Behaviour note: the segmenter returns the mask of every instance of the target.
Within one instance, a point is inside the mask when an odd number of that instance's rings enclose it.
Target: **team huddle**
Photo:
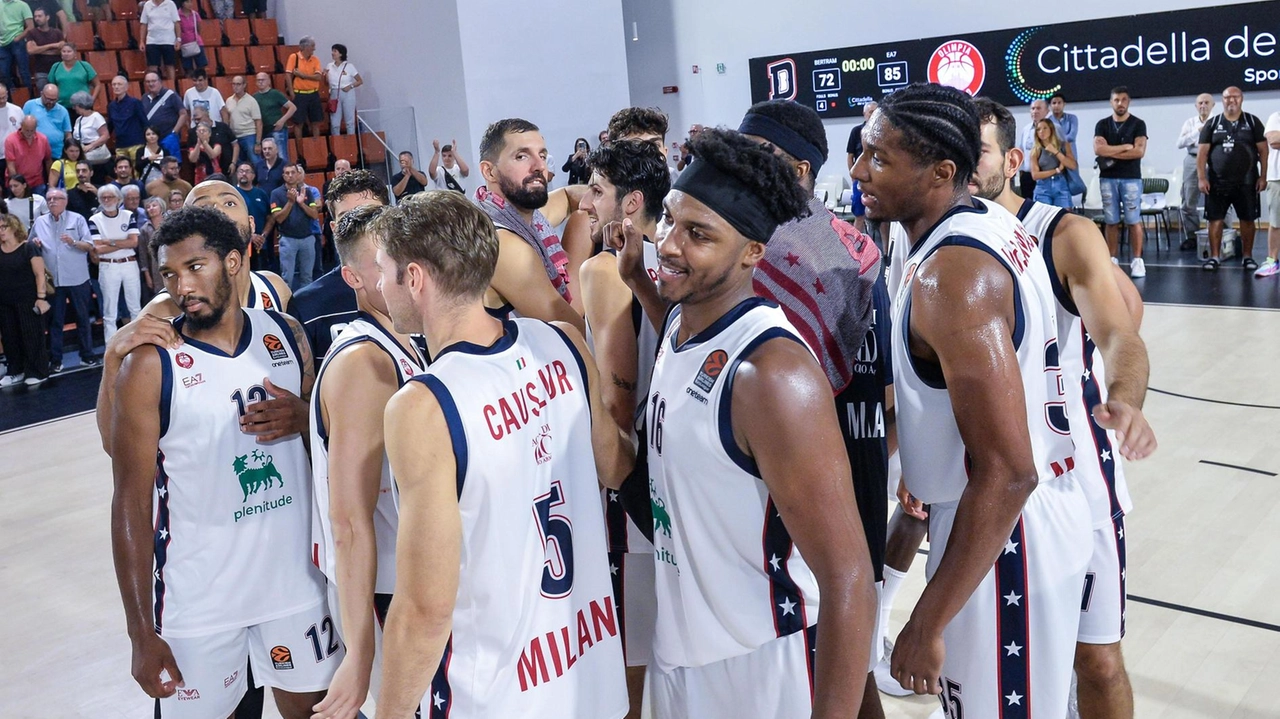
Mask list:
[[[654,110],[624,109],[610,121],[609,140],[589,156],[590,183],[547,191],[545,143],[535,125],[515,118],[491,124],[479,145],[483,186],[472,199],[448,190],[419,193],[389,207],[385,184],[363,170],[336,177],[326,198],[353,316],[320,336],[284,311],[292,296],[278,276],[249,270],[251,223],[241,195],[226,182],[206,181],[159,228],[150,247],[167,290],[108,342],[97,421],[113,466],[112,539],[137,683],[156,701],[156,716],[219,719],[233,715],[251,685],[270,686],[282,717],[354,717],[371,696],[379,717],[640,717],[642,696],[653,718],[883,716],[872,670],[884,660],[903,688],[940,696],[947,717],[1066,716],[1074,666],[1082,716],[1124,716],[1126,684],[1093,681],[1106,666],[1123,677],[1124,516],[1131,506],[1118,463],[1152,453],[1156,441],[1141,412],[1148,368],[1135,289],[1110,263],[1099,233],[1086,219],[1014,196],[1008,182],[1022,163],[1013,119],[1003,107],[941,86],[915,84],[886,97],[868,122],[853,173],[870,220],[883,224],[887,253],[814,199],[814,180],[828,153],[822,121],[811,109],[780,100],[753,105],[737,130],[705,129],[691,143],[694,159],[673,182],[665,157],[666,117]],[[889,657],[877,614],[890,494],[929,528],[928,584]],[[889,486],[889,455],[897,447],[903,478]]]

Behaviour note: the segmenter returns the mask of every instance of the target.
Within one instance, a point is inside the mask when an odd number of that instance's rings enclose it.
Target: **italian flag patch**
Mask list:
[[[524,369],[527,363],[525,359],[522,357],[516,361],[516,365],[517,369]]]

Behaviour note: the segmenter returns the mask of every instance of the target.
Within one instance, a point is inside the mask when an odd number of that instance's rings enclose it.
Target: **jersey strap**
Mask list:
[[[740,448],[735,440],[732,426],[731,405],[736,372],[743,361],[749,358],[754,351],[767,341],[777,338],[792,339],[808,351],[808,346],[798,336],[782,327],[771,327],[766,329],[745,345],[732,362],[725,373],[726,379],[720,395],[717,411],[717,422],[720,441],[725,452],[739,468],[757,478],[762,478],[757,463]]]
[[[456,404],[450,392],[438,378],[430,374],[415,376],[411,381],[419,382],[429,389],[436,398],[444,414],[449,433],[456,466],[456,489],[459,499],[463,490],[468,464],[468,449],[462,421]]]
[[[1040,244],[1041,253],[1046,264],[1052,290],[1059,304],[1071,314],[1079,318],[1080,314],[1069,293],[1062,284],[1054,263],[1053,250],[1053,244],[1054,234],[1058,225],[1066,214],[1066,209],[1056,208],[1052,218],[1046,225],[1042,232],[1043,236],[1037,238]],[[1017,215],[1019,220],[1025,223],[1031,210],[1038,204],[1032,200],[1025,200]]]

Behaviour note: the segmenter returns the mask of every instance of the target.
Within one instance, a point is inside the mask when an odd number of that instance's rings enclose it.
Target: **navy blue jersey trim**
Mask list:
[[[1124,515],[1116,491],[1116,465],[1118,457],[1105,428],[1100,427],[1092,415],[1092,409],[1102,402],[1102,390],[1094,370],[1095,345],[1088,333],[1086,327],[1080,326],[1082,361],[1084,372],[1081,379],[1082,398],[1100,472],[1106,484],[1111,515],[1114,518]]]
[[[1035,203],[1033,199],[1029,198],[1025,198],[1016,213],[1017,218],[1020,222],[1024,221]]]
[[[417,350],[416,346],[410,343],[410,347],[406,348],[393,333],[389,331],[373,316],[362,310],[356,313],[357,319],[363,319],[375,328],[381,334],[389,340],[405,354],[409,356],[410,358],[419,369],[425,369],[421,355]]]
[[[230,358],[239,357],[248,347],[253,335],[252,322],[247,313],[240,309],[244,324],[240,338],[233,354],[228,354],[216,346],[200,341],[189,336],[182,336],[183,341],[200,350],[219,357]],[[173,323],[175,329],[181,336],[186,320],[185,315],[177,318]]]
[[[154,346],[160,358],[161,368],[161,394],[159,403],[160,423],[160,430],[159,437],[163,438],[167,433],[170,424],[173,389],[173,372],[170,355],[164,347]]]
[[[348,339],[337,345],[331,346],[328,355],[330,357],[336,356],[337,353],[356,344],[369,343],[387,355],[394,367],[396,363],[394,355],[374,339],[366,335],[363,335]],[[314,403],[314,412],[313,421],[320,439],[327,451],[329,443],[329,436],[322,418],[321,403],[318,399]],[[322,364],[312,387],[312,396],[316,398],[320,397],[321,382],[325,375],[328,367],[328,362]]]
[[[988,213],[988,208],[976,199],[971,198],[973,205],[956,205],[950,209],[922,234],[917,242],[912,244],[905,259],[910,260],[914,255],[917,249],[923,246],[933,232],[946,220],[956,215],[971,212],[977,214],[984,214]]]
[[[765,508],[765,521],[763,529],[761,567],[770,581],[770,598],[777,637],[788,636],[807,628],[803,595],[789,571],[789,562],[794,549],[793,541],[778,512],[771,496],[768,496]]]
[[[514,311],[515,307],[508,302],[499,308],[484,307],[486,313],[498,320],[505,322],[512,318],[510,316]]]
[[[1050,222],[1045,231],[1045,236],[1040,238],[1041,252],[1046,264],[1052,290],[1060,305],[1071,314],[1078,317],[1080,313],[1067,290],[1062,284],[1056,269],[1053,253],[1053,244],[1054,234],[1059,223],[1066,214],[1066,210],[1060,210]]]
[[[940,364],[923,359],[914,354],[910,348],[910,331],[912,300],[912,293],[909,289],[905,294],[901,340],[910,366],[919,379],[927,386],[933,389],[942,390],[946,389],[945,377],[941,369]]]
[[[994,249],[974,238],[966,236],[957,235],[948,237],[940,241],[925,257],[921,258],[921,264],[939,249],[949,246],[966,247],[980,250],[992,256],[1008,272],[1013,283],[1015,322],[1012,338],[1015,349],[1019,349],[1025,332],[1025,318],[1021,300],[1021,293],[1017,281],[1017,276],[1014,271],[1002,257]]]
[[[1000,719],[1024,719],[1030,716],[1031,696],[1031,652],[1037,647],[1032,647],[1029,626],[1026,533],[1020,516],[1005,547],[997,560],[995,568],[996,582],[995,611],[999,649],[997,655]]]
[[[510,319],[504,319],[503,323],[504,333],[488,347],[465,341],[460,341],[443,348],[431,361],[436,362],[445,355],[454,352],[481,356],[494,355],[506,350],[514,344],[518,337],[518,324]]]
[[[444,414],[455,458],[457,495],[460,499],[463,490],[468,464],[468,448],[463,424],[455,402],[450,392],[438,378],[430,374],[416,376],[412,381],[421,382],[434,394]]]
[[[554,325],[548,324],[548,326],[558,334],[572,354],[577,364],[582,380],[583,388],[586,394],[589,419],[591,415],[591,409],[589,381],[589,377],[586,370],[585,362],[577,347],[567,335],[564,331]]]
[[[428,710],[428,719],[448,719],[452,706],[452,692],[449,681],[448,673],[452,655],[452,635],[450,635],[445,647],[440,664],[431,682],[428,693],[424,700],[424,704]]]
[[[165,592],[164,569],[167,561],[167,548],[171,540],[170,528],[169,493],[169,478],[164,466],[165,454],[157,449],[156,469],[154,484],[157,496],[155,533],[153,538],[154,570],[153,585],[154,590],[153,607],[154,628],[157,633],[162,633]]]
[[[731,406],[733,387],[739,365],[753,353],[760,345],[774,338],[786,338],[794,341],[807,349],[808,347],[799,337],[782,327],[770,327],[761,332],[742,349],[724,372],[724,384],[722,388],[717,410],[717,421],[720,441],[724,450],[729,457],[739,468],[757,478],[761,478],[759,469],[754,459],[743,452],[735,440],[732,425]]]
[[[776,303],[761,297],[751,297],[740,302],[706,328],[677,346],[675,336],[671,337],[672,350],[676,352],[682,352],[702,344],[712,339],[730,326],[740,318],[757,307],[779,307]],[[672,321],[670,314],[668,322]]]

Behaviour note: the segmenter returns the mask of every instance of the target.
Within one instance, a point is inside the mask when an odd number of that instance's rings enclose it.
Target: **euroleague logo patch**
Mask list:
[[[973,96],[977,95],[984,82],[986,72],[984,60],[979,50],[969,42],[962,40],[951,40],[938,47],[931,56],[928,66],[927,75],[929,81],[957,89]]]
[[[283,342],[276,336],[272,334],[268,334],[263,337],[263,342],[270,355],[273,360],[281,360],[288,358],[288,352],[284,346]]]
[[[710,392],[716,381],[722,372],[727,362],[728,356],[724,350],[715,350],[707,356],[694,381],[696,386],[706,392]]]
[[[270,651],[270,655],[273,665],[276,670],[290,670],[294,668],[290,649],[282,645],[274,646]]]
[[[267,292],[261,292],[260,295],[262,307],[265,309],[275,309],[272,300],[270,296]]]
[[[176,362],[182,369],[189,369],[193,366],[194,362],[193,358],[188,354],[184,352],[179,352],[175,357]]]

